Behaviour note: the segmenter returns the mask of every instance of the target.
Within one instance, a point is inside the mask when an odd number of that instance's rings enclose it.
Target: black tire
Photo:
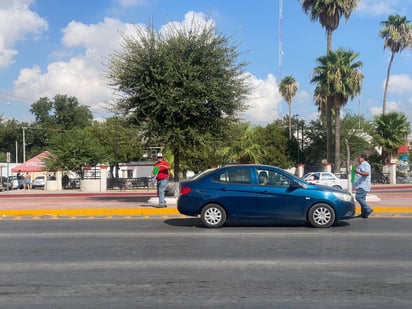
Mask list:
[[[308,215],[308,218],[309,222],[313,227],[318,228],[327,228],[331,226],[335,221],[336,215],[334,209],[330,206],[326,204],[320,203],[321,204],[316,204],[310,208]]]
[[[334,185],[333,188],[337,189],[342,190],[342,187],[338,185]]]
[[[226,221],[227,217],[227,216],[226,212],[224,208],[217,204],[209,204],[205,206],[204,206],[201,212],[201,219],[205,226],[209,228],[219,228],[223,226]]]

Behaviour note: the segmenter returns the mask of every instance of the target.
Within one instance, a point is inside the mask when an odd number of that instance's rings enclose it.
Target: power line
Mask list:
[[[1,92],[0,91],[0,95],[14,98],[23,100],[32,102],[35,101],[35,100],[19,96],[17,96]]]

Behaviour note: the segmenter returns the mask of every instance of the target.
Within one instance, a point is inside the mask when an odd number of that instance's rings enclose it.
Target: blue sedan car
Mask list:
[[[355,203],[353,197],[350,193],[329,187],[310,184],[280,168],[266,165],[246,164],[242,165],[233,165],[205,171],[188,180],[181,182],[177,206],[180,213],[189,216],[200,216],[205,226],[217,228],[223,226],[227,220],[236,219],[290,219],[305,220],[315,227],[320,228],[325,228],[329,227],[339,220],[352,219],[355,213]]]

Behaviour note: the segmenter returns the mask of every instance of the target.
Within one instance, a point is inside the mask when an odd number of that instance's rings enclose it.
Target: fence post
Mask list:
[[[60,169],[56,171],[56,177],[57,185],[56,190],[58,191],[62,191],[62,170]]]
[[[100,192],[106,192],[107,190],[107,172],[108,166],[102,165],[100,165]]]
[[[304,170],[305,164],[297,164],[297,177],[302,178],[300,177],[304,176]]]
[[[328,163],[324,164],[323,165],[323,170],[324,172],[328,172],[330,173],[332,169],[331,166],[332,168],[332,164]]]

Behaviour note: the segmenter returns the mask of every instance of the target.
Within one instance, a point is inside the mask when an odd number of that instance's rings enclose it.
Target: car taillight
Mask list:
[[[180,195],[184,195],[189,193],[191,191],[191,187],[182,187],[180,190]]]

